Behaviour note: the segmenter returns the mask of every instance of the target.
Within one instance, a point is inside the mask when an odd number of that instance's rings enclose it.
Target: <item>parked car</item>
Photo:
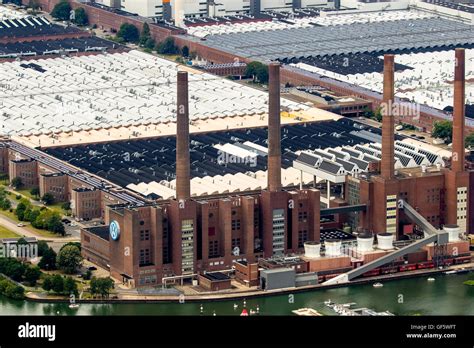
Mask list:
[[[17,226],[19,227],[23,227],[26,226],[22,223],[18,223]]]

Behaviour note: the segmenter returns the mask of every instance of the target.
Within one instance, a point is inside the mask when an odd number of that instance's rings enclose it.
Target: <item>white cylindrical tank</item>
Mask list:
[[[342,246],[341,240],[337,239],[329,239],[325,240],[325,254],[327,257],[340,256],[341,254],[341,244]]]
[[[374,238],[372,235],[362,234],[364,235],[359,235],[357,238],[357,251],[359,252],[372,251],[373,249],[373,244]]]
[[[393,249],[393,247],[394,235],[390,233],[382,233],[377,235],[378,245],[378,249],[384,250],[388,250]]]
[[[317,242],[311,241],[309,241],[304,243],[305,256],[309,258],[319,258],[320,256],[320,252],[321,244]]]
[[[459,239],[460,230],[459,226],[454,224],[446,224],[448,225],[444,225],[444,231],[448,233],[449,235],[449,242],[459,241],[460,237]]]

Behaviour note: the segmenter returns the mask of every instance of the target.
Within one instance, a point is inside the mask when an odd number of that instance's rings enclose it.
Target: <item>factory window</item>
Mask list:
[[[305,243],[308,239],[308,231],[306,230],[300,230],[302,231],[298,231],[298,248],[303,248],[304,246],[304,241]]]
[[[232,220],[232,231],[239,230],[240,230],[241,226],[241,223],[239,219],[237,220]]]
[[[140,230],[140,240],[143,241],[148,241],[150,238],[150,234],[149,230]]]
[[[211,218],[215,215],[212,213],[211,213],[209,214],[209,218]]]
[[[140,250],[140,254],[139,265],[142,266],[147,265],[151,263],[150,261],[151,261],[150,253],[150,249],[142,249]]]
[[[306,212],[299,212],[298,214],[298,218],[299,222],[303,222],[307,219],[308,215],[309,214],[305,211]]]
[[[138,223],[142,226],[143,226],[145,222],[142,220]]]
[[[232,249],[236,248],[234,247],[239,247],[240,249],[240,238],[234,238],[236,239],[232,239]]]
[[[221,256],[219,254],[219,242],[217,241],[210,241],[209,244],[209,258],[213,258]]]

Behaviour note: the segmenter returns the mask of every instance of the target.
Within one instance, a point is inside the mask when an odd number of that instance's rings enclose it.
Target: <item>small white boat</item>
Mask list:
[[[301,309],[293,310],[292,312],[297,315],[302,316],[322,316],[322,314],[315,310],[311,308],[299,308]]]
[[[456,270],[449,270],[451,271],[447,271],[444,273],[448,275],[451,274],[456,274],[457,273]]]
[[[238,305],[234,303],[233,307],[235,311],[238,307]]]
[[[381,283],[374,283],[373,286],[375,288],[379,288],[383,287],[383,284]]]
[[[335,303],[333,303],[330,299],[325,301],[324,302],[324,303],[327,307],[332,308],[334,307]]]
[[[71,303],[69,306],[69,308],[73,309],[78,308],[79,308],[79,304],[75,304]]]
[[[435,278],[431,277],[430,276],[427,280],[431,282],[435,281]]]

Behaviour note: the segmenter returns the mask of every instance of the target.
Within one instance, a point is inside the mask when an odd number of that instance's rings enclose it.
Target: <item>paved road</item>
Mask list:
[[[0,224],[6,228],[22,236],[27,237],[34,237],[41,240],[64,243],[74,241],[80,241],[80,238],[76,237],[49,237],[41,236],[28,230],[24,227],[18,227],[15,221],[7,217],[0,215]]]

